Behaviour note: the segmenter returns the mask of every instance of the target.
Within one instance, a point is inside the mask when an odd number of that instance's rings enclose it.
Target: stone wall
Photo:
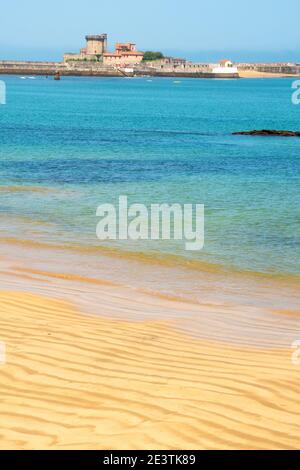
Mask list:
[[[37,75],[53,75],[58,72],[62,73],[65,69],[65,64],[58,62],[41,62],[19,61],[0,61],[0,74],[17,74],[24,75],[28,74]]]
[[[103,64],[99,62],[80,61],[76,61],[64,63],[60,62],[27,62],[5,61],[0,61],[0,74],[31,75],[54,75],[59,73],[63,76],[104,76],[117,77],[132,74],[123,69]],[[191,67],[181,68],[172,68],[160,69],[147,66],[144,64],[133,66],[133,74],[139,76],[143,76],[148,75],[162,77],[179,77],[202,78],[218,78],[208,67],[198,68]],[[238,78],[238,75],[229,73],[222,78]]]
[[[152,70],[157,70],[158,72],[175,73],[189,73],[208,72],[212,72],[212,65],[208,64],[193,63],[187,62],[185,64],[177,65],[170,63],[161,61],[163,60],[159,60],[157,61],[147,61],[143,62],[143,66]]]
[[[117,66],[115,67],[122,66],[130,66],[135,65],[141,63],[143,58],[143,54],[129,54],[124,53],[120,54],[104,54],[103,57],[103,64],[106,65]]]
[[[271,64],[239,63],[238,66],[238,70],[249,70],[266,73],[283,74],[289,74],[293,75],[300,74],[300,64],[278,63]]]

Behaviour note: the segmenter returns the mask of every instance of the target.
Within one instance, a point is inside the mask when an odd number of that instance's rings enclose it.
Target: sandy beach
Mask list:
[[[99,317],[80,312],[69,303],[46,296],[12,291],[0,291],[0,315],[1,340],[6,343],[7,353],[6,364],[0,365],[1,419],[1,449],[296,449],[299,444],[299,424],[300,404],[298,398],[300,382],[299,366],[291,365],[291,350],[286,349],[237,347],[218,342],[197,339],[176,329],[172,322],[151,320],[129,321],[101,317],[101,313],[119,308],[145,311],[157,308],[158,301],[162,309],[183,308],[177,302],[143,296],[126,303],[116,289],[109,298],[103,286],[103,304],[98,305]]]
[[[273,73],[260,72],[252,70],[239,70],[239,74],[240,78],[282,78],[287,77],[296,78],[300,76],[300,75],[283,74]]]
[[[291,104],[291,80],[203,80],[135,79],[65,78],[60,81],[7,77],[8,101],[1,116],[0,169],[0,349],[6,345],[6,359],[0,353],[0,449],[125,449],[201,449],[295,449],[299,447],[300,417],[300,346],[299,265],[299,139],[237,137],[231,132],[259,128],[297,129],[300,109]],[[108,204],[117,210],[120,195],[128,195],[131,209],[137,202],[148,212],[152,204],[205,204],[205,242],[203,250],[186,250],[191,228],[179,238],[172,235],[152,239],[127,236],[98,239],[98,205]],[[171,226],[184,221],[180,215],[164,218]]]

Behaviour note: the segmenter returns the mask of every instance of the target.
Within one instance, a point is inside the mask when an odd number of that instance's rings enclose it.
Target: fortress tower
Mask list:
[[[86,38],[87,43],[86,44],[86,54],[89,55],[102,55],[107,52],[107,34],[103,34],[99,35],[87,35]]]

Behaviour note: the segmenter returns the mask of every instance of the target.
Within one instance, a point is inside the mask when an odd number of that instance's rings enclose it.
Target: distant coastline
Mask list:
[[[102,63],[82,62],[65,63],[63,62],[41,62],[19,61],[0,61],[0,75],[31,75],[54,76],[58,74],[62,76],[119,77],[144,76],[159,77],[176,77],[199,78],[239,78],[239,74],[234,71],[226,70],[222,73],[216,73],[211,69],[191,68],[187,69],[177,68],[172,68],[162,69],[154,66],[150,66],[145,64],[141,64],[130,67],[116,67],[104,65]]]
[[[62,76],[118,77],[135,76],[196,78],[253,78],[300,77],[300,66],[288,64],[281,64],[276,66],[273,64],[253,64],[251,68],[246,68],[245,64],[236,64],[239,73],[231,72],[229,68],[222,73],[214,73],[213,69],[206,64],[196,67],[158,68],[154,63],[151,67],[147,64],[141,64],[124,68],[120,67],[106,66],[100,63],[74,63],[34,61],[0,61],[0,75],[25,75],[54,76],[58,74]]]
[[[63,76],[82,76],[115,77],[149,76],[154,77],[219,78],[231,79],[244,78],[259,78],[295,76],[300,76],[300,63],[240,63],[236,64],[230,59],[223,59],[216,63],[203,63],[193,62],[181,57],[166,56],[160,51],[149,51],[143,52],[138,50],[135,42],[117,42],[113,51],[108,49],[108,36],[105,32],[101,34],[89,34],[85,36],[86,44],[77,52],[65,52],[61,62],[32,61],[0,61],[0,74],[55,76],[56,80]]]

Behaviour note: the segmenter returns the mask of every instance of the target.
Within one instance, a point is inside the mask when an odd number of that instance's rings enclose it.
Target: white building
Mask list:
[[[217,66],[213,68],[213,73],[216,74],[229,74],[227,73],[234,74],[238,74],[238,70],[236,66],[234,66],[233,62],[229,60],[225,59],[227,60],[221,60]]]

